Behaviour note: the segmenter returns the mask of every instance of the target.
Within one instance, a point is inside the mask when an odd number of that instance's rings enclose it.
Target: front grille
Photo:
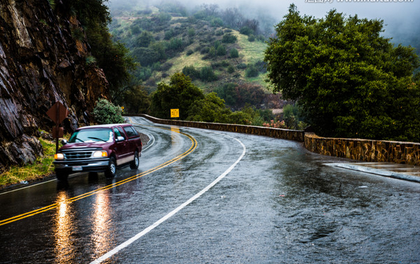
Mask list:
[[[71,152],[65,153],[66,159],[83,159],[90,158],[92,154],[92,151],[88,151],[90,152]]]

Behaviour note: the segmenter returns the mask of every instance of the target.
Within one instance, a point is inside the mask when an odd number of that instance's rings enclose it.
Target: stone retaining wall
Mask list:
[[[313,133],[305,133],[304,146],[310,151],[324,155],[343,157],[355,160],[370,162],[390,162],[414,165],[420,165],[420,143],[407,142],[387,141],[360,139],[330,138],[317,136]]]
[[[138,115],[156,123],[180,126],[192,127],[241,133],[265,136],[296,141],[304,143],[304,147],[310,151],[324,155],[332,156],[343,157],[355,160],[371,162],[390,162],[415,165],[420,165],[420,143],[357,139],[334,138],[320,137],[313,133],[309,133],[299,130],[293,130],[255,126],[200,122],[187,121],[177,120],[161,119],[142,114]]]
[[[137,115],[145,118],[153,122],[163,124],[191,127],[207,129],[223,131],[242,133],[257,135],[272,137],[276,138],[292,140],[300,142],[304,142],[304,131],[298,130],[293,130],[276,128],[272,128],[257,126],[251,126],[231,124],[216,123],[204,122],[199,122],[178,120],[160,119],[148,115],[142,114],[141,115]]]

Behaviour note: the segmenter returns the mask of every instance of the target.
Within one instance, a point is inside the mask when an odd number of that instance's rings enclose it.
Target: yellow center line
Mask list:
[[[191,153],[195,150],[197,146],[197,142],[195,138],[189,135],[182,132],[176,132],[188,137],[192,143],[191,147],[185,152],[172,159],[144,172],[135,175],[117,182],[97,189],[74,197],[67,199],[67,202],[70,203],[92,196],[102,191],[108,190],[140,178],[170,165],[175,162],[180,160],[185,157]],[[18,215],[2,220],[0,220],[0,226],[1,226],[36,215],[53,209],[58,207],[58,202],[50,205]]]

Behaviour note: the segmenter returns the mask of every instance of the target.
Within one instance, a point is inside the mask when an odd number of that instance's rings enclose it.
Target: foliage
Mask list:
[[[237,37],[231,34],[225,34],[227,35],[223,35],[222,40],[223,43],[235,43],[237,41]]]
[[[304,129],[308,126],[307,125],[304,121],[302,115],[302,110],[298,105],[294,104],[287,104],[283,109],[283,117],[286,127],[290,129]]]
[[[108,31],[108,24],[111,20],[108,8],[104,3],[107,0],[74,0],[70,1],[63,1],[66,10],[75,14],[85,30],[88,42],[91,47],[92,56],[96,59],[98,67],[103,69],[104,72],[110,85],[110,91],[112,96],[118,93],[121,86],[129,80],[130,76],[129,72],[135,68],[136,66],[132,59],[128,56],[128,51],[122,43],[112,41],[111,36]]]
[[[216,75],[211,67],[202,67],[200,71],[200,79],[206,82],[211,82],[217,80],[217,76]]]
[[[154,37],[153,36],[150,32],[146,31],[144,31],[137,37],[136,42],[136,46],[139,47],[147,47],[154,41]]]
[[[203,92],[197,87],[192,83],[190,78],[182,73],[176,73],[171,76],[169,85],[164,82],[159,83],[155,92],[151,96],[151,114],[157,117],[164,118],[170,118],[170,109],[179,109],[180,113],[180,118],[185,120],[188,116],[188,112],[192,104],[196,101],[204,98]]]
[[[259,71],[258,70],[255,66],[255,65],[250,64],[252,65],[248,65],[248,66],[245,72],[245,76],[249,78],[253,77],[257,77],[259,75]]]
[[[420,96],[419,87],[412,80],[413,70],[419,66],[418,59],[412,48],[392,45],[389,40],[379,36],[383,29],[383,21],[360,19],[356,16],[347,18],[334,10],[330,11],[325,18],[319,19],[305,16],[301,17],[295,6],[291,4],[288,15],[276,27],[277,37],[270,39],[269,46],[265,53],[269,78],[276,91],[281,91],[285,99],[298,100],[308,121],[318,134],[326,136],[355,137],[378,139],[392,139],[420,141],[419,125],[420,117],[418,106]]]
[[[230,51],[230,57],[233,58],[237,58],[239,57],[239,53],[237,49],[236,48],[232,48]]]
[[[200,77],[200,71],[194,68],[196,67],[193,66],[185,66],[182,71],[185,75],[190,77],[193,80],[199,79]]]
[[[219,45],[221,46],[218,46],[217,50],[217,54],[218,56],[222,56],[226,55],[227,52],[225,46],[223,45]]]
[[[122,116],[122,109],[118,106],[116,106],[107,100],[103,98],[100,98],[96,103],[93,112],[96,121],[100,124],[124,123],[124,119]]]
[[[249,36],[254,34],[254,31],[250,28],[247,26],[245,26],[240,29],[240,33],[245,35]]]
[[[124,107],[124,112],[137,114],[142,113],[147,113],[150,106],[150,99],[147,92],[143,87],[139,85],[135,85],[135,86],[129,89],[125,92],[123,96]]]
[[[132,50],[131,54],[136,61],[140,62],[141,66],[145,66],[144,67],[151,65],[159,59],[160,57],[159,53],[154,50],[155,49],[149,48],[139,47],[141,48],[136,48]]]
[[[214,90],[218,95],[220,97],[225,100],[226,104],[230,107],[234,109],[239,109],[243,108],[247,105],[255,105],[257,106],[261,104],[264,98],[264,93],[260,86],[256,85],[249,84],[245,84],[227,83],[223,87],[219,87]]]
[[[223,99],[217,97],[216,93],[209,93],[203,99],[195,101],[191,106],[187,120],[193,121],[216,122],[221,123],[225,123],[229,122],[229,116],[231,112],[225,105]]]
[[[54,159],[54,155],[56,150],[56,143],[45,139],[41,137],[39,139],[43,149],[43,155],[37,158],[33,164],[29,164],[22,166],[18,166],[18,165],[10,167],[8,170],[0,174],[0,186],[4,186],[10,184],[14,184],[18,183],[22,181],[28,181],[40,179],[53,173],[54,169],[53,163]],[[46,132],[41,131],[41,135]],[[65,137],[68,139],[68,136]]]

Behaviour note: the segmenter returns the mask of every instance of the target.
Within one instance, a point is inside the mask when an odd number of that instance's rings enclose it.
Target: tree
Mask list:
[[[276,27],[277,38],[271,38],[265,53],[265,62],[267,62],[268,77],[273,85],[275,91],[281,91],[285,99],[297,100],[302,107],[308,121],[318,134],[326,136],[355,137],[378,139],[402,139],[420,141],[420,133],[415,134],[418,129],[414,124],[418,124],[420,119],[418,108],[415,102],[419,102],[419,87],[412,80],[413,70],[419,66],[418,58],[411,47],[394,46],[379,33],[383,31],[383,21],[360,19],[356,16],[345,18],[342,13],[332,10],[322,19],[299,15],[296,6],[292,4],[287,15]]]
[[[188,112],[192,104],[197,100],[203,99],[204,95],[202,91],[192,83],[191,78],[190,78],[182,73],[176,73],[171,76],[169,85],[164,82],[159,83],[156,91],[151,96],[151,114],[157,117],[164,118],[170,118],[170,109],[179,109],[180,114],[180,118],[185,120],[188,116]]]
[[[225,105],[224,100],[220,98],[214,92],[206,95],[203,99],[195,101],[190,108],[189,113],[187,120],[196,121],[226,123],[229,121],[229,117],[231,112]]]
[[[124,123],[124,119],[122,116],[122,109],[118,106],[116,106],[107,100],[103,98],[100,98],[96,103],[93,112],[96,121],[100,124]]]
[[[124,108],[124,112],[129,113],[136,113],[134,114],[143,113],[147,113],[148,110],[150,106],[150,99],[146,90],[140,85],[134,85],[134,86],[127,90],[123,95]]]
[[[147,47],[151,44],[150,43],[154,42],[154,37],[151,33],[147,31],[143,31],[137,38],[135,42],[136,46],[139,47]]]

